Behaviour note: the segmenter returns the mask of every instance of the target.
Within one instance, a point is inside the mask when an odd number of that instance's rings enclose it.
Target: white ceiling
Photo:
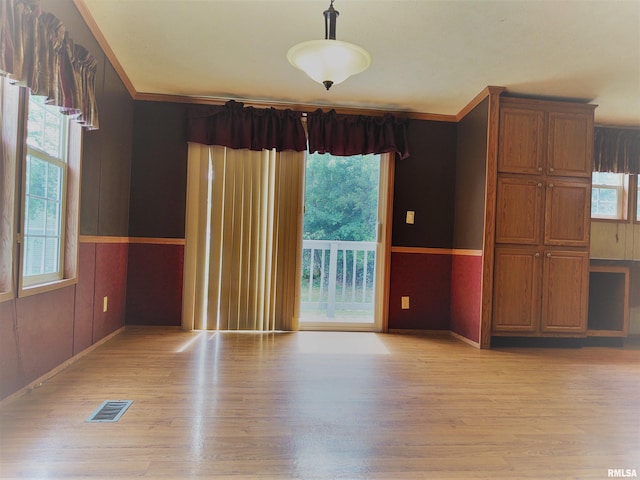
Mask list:
[[[596,104],[597,123],[640,126],[640,0],[470,0],[336,0],[334,6],[338,10],[337,39],[359,44],[370,52],[374,61],[369,69],[327,90],[287,63],[286,51],[296,43],[325,37],[323,13],[330,0],[75,0],[80,7],[85,7],[107,42],[136,92],[264,102],[376,109],[454,115],[488,85],[505,86],[510,93],[586,101]]]

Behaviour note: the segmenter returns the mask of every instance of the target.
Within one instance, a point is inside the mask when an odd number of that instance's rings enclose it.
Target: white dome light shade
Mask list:
[[[341,83],[349,77],[363,71],[371,65],[371,55],[361,47],[350,43],[331,39],[314,40],[301,43],[294,46],[287,51],[287,59],[293,66],[303,71],[311,78],[317,82],[325,85],[328,91],[331,85]]]

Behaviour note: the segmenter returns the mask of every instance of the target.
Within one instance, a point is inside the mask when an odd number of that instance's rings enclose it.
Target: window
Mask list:
[[[623,220],[627,218],[628,204],[629,176],[624,174],[601,172],[593,172],[592,179],[592,203],[591,216],[595,219],[604,219]]]
[[[636,208],[635,221],[638,222],[640,221],[640,175],[636,175]]]
[[[29,96],[28,89],[11,84],[6,78],[0,76],[0,129],[2,133],[2,149],[0,153],[0,255],[0,302],[12,300],[16,296],[23,297],[68,286],[77,283],[81,157],[83,133],[80,124],[59,113],[59,108],[47,106],[42,98]]]
[[[67,169],[67,117],[59,113],[59,108],[46,105],[43,97],[30,96],[28,104],[28,119],[24,173],[22,283],[24,287],[63,279],[64,232]]]
[[[14,257],[16,232],[15,228],[16,182],[16,176],[18,161],[18,152],[19,136],[17,107],[20,103],[20,88],[12,84],[4,77],[0,77],[0,127],[2,143],[0,154],[0,287],[0,302],[13,299],[15,290]]]

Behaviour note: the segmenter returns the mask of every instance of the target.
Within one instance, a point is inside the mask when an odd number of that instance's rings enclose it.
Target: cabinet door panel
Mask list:
[[[492,331],[496,333],[535,334],[539,329],[540,306],[541,259],[538,249],[528,247],[516,248],[506,248],[498,247],[495,254]]]
[[[497,186],[496,231],[496,242],[535,245],[541,243],[543,201],[544,200],[542,179],[505,176],[499,176]]]
[[[545,245],[588,247],[590,232],[590,215],[591,183],[579,180],[575,181],[554,179],[548,179],[546,187],[544,241]]]
[[[544,132],[544,112],[535,110],[504,107],[500,113],[498,171],[510,173],[541,174],[543,170],[543,158],[544,150],[543,146]]]
[[[584,114],[557,112],[550,112],[548,116],[548,140],[547,163],[547,174],[557,176],[590,177],[592,168],[593,136],[593,116]]]
[[[544,287],[543,292],[542,333],[586,334],[587,321],[589,259],[588,252],[566,251],[557,251],[551,250],[545,252],[543,282]]]

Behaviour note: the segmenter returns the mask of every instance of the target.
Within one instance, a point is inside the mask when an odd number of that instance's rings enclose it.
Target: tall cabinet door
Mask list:
[[[546,175],[590,178],[592,166],[593,138],[593,116],[568,112],[552,112],[548,112],[547,170]]]
[[[590,234],[590,218],[591,184],[585,181],[547,178],[545,207],[544,238],[545,245],[560,246],[588,247]]]
[[[543,210],[544,199],[542,178],[538,177],[507,176],[500,174],[497,181],[496,233],[496,243],[510,243],[530,245],[536,245],[542,242]]]
[[[495,247],[492,299],[483,296],[483,301],[491,304],[491,331],[493,335],[577,337],[586,335],[588,298],[591,189],[591,174],[593,150],[593,105],[509,97],[500,98],[495,209],[493,219]]]
[[[587,326],[589,255],[587,251],[569,251],[547,250],[544,255],[543,282],[542,318],[541,329],[543,333],[585,334]]]
[[[493,316],[492,329],[494,333],[505,332],[523,334],[535,334],[539,329],[540,307],[541,269],[542,261],[539,250],[533,247],[497,247],[495,253],[493,304]]]
[[[543,172],[544,152],[544,111],[505,106],[501,108],[499,134],[498,171],[509,173],[540,174]]]

